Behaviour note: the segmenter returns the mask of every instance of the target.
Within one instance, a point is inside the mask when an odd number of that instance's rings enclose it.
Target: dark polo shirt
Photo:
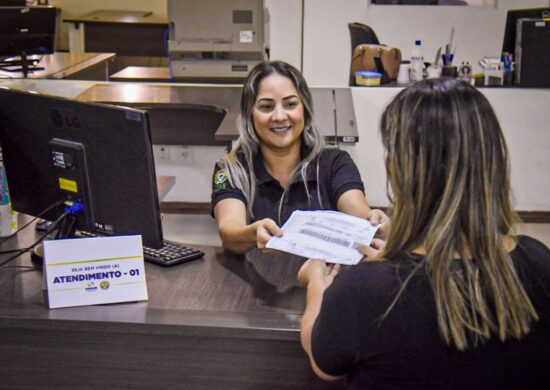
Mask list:
[[[322,204],[319,203],[317,180],[317,161],[309,165],[307,175],[307,184],[309,191],[310,197],[309,200],[300,174],[289,186],[288,192],[283,201],[280,220],[278,214],[278,206],[284,191],[279,182],[269,174],[265,168],[261,153],[257,154],[253,162],[258,187],[256,193],[253,208],[253,217],[252,222],[266,218],[271,218],[281,226],[289,217],[294,210],[317,210],[322,209],[337,210],[337,203],[340,196],[349,190],[356,189],[364,191],[364,187],[357,167],[347,152],[334,148],[326,148],[319,157],[319,186]],[[246,200],[241,190],[231,186],[229,180],[224,180],[223,175],[226,174],[217,163],[214,170],[213,189],[211,198],[212,214],[215,206],[219,201],[229,198],[239,199],[246,204]],[[302,150],[302,156],[308,151]]]

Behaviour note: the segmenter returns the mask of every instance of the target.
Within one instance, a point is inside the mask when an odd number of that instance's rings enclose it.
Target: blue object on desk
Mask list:
[[[446,54],[442,54],[442,60],[443,66],[448,66],[452,65],[452,62],[454,58],[454,53],[452,53],[448,56],[448,58]]]
[[[506,72],[511,72],[512,68],[512,55],[504,52],[502,58],[504,66]]]
[[[383,75],[382,73],[374,71],[355,71],[356,81],[356,85],[361,86],[379,86],[381,83],[381,79]]]

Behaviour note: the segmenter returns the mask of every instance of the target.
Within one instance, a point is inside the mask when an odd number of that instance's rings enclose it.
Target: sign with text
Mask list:
[[[141,236],[100,237],[44,241],[44,268],[50,308],[68,307],[144,300],[148,299],[143,257]]]

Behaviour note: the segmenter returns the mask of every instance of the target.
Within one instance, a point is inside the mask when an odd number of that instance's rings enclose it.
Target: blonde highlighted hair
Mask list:
[[[302,141],[307,146],[309,153],[300,162],[294,172],[293,177],[301,175],[309,199],[309,191],[307,187],[307,171],[310,164],[317,161],[325,146],[323,134],[313,120],[313,108],[311,92],[302,74],[291,65],[281,61],[259,63],[249,73],[244,83],[241,98],[241,112],[239,116],[237,125],[239,133],[239,137],[234,147],[218,164],[228,172],[231,185],[241,190],[246,198],[248,219],[252,219],[254,216],[252,211],[257,187],[257,181],[254,171],[253,160],[260,151],[260,140],[255,130],[252,115],[261,81],[272,74],[278,74],[290,79],[297,91],[304,108],[304,130],[302,134]],[[277,207],[280,220],[282,201],[286,195],[286,189]],[[319,174],[319,168],[317,163],[317,177]],[[319,197],[319,202],[322,206],[322,201]]]
[[[466,83],[455,79],[437,79],[419,82],[399,93],[384,112],[381,123],[381,134],[386,153],[386,166],[392,201],[392,227],[383,256],[388,260],[400,258],[418,247],[424,247],[427,253],[417,269],[425,268],[429,274],[434,294],[440,333],[446,342],[462,350],[497,335],[502,340],[520,338],[529,332],[532,321],[539,318],[516,272],[515,266],[503,246],[502,238],[512,233],[513,223],[520,221],[512,207],[509,174],[509,163],[507,147],[495,113],[486,98],[478,91]]]

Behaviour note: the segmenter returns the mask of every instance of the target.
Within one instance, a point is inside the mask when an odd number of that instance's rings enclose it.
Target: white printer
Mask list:
[[[252,67],[266,58],[267,48],[265,41],[265,25],[268,18],[264,13],[263,0],[168,0],[168,16],[170,23],[168,46],[170,70],[173,79],[185,81],[226,82],[242,82]]]

